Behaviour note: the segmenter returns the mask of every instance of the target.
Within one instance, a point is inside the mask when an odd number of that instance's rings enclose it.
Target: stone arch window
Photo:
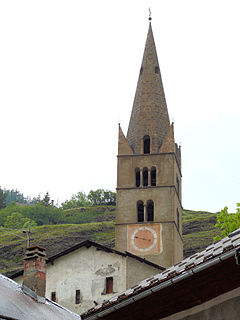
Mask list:
[[[148,186],[148,168],[144,167],[142,171],[143,182],[143,186],[146,186],[144,187]]]
[[[148,200],[147,203],[147,221],[154,221],[154,202],[152,200]]]
[[[137,168],[135,170],[135,183],[136,187],[139,187],[140,185],[140,170],[141,169]]]
[[[144,205],[143,201],[139,200],[137,203],[137,221],[139,222],[143,222],[144,220]]]
[[[152,167],[151,170],[151,186],[156,186],[156,167]]]
[[[150,137],[149,135],[145,135],[143,138],[143,153],[146,154],[150,153]]]
[[[177,219],[177,228],[179,231],[180,224],[180,220],[178,207],[176,211]]]
[[[178,196],[179,196],[180,189],[180,185],[179,180],[177,175],[176,177],[176,188]]]

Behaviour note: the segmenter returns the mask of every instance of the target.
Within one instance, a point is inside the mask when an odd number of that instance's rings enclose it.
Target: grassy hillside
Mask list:
[[[32,243],[44,246],[47,250],[48,257],[54,255],[86,239],[89,239],[111,247],[114,247],[114,229],[115,207],[111,206],[83,208],[67,210],[64,212],[74,223],[74,218],[77,217],[81,224],[47,225],[36,227],[32,229]],[[183,215],[183,229],[184,255],[188,256],[204,248],[211,243],[213,238],[217,233],[214,227],[216,220],[216,214],[207,212],[184,210]],[[9,275],[22,268],[23,262],[24,249],[26,245],[26,236],[19,230],[7,230],[0,229],[0,273]]]

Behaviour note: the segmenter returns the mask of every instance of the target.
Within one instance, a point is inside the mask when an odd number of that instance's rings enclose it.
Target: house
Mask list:
[[[26,249],[24,284],[20,285],[8,278],[0,274],[0,319],[17,320],[50,320],[77,320],[77,319],[81,320],[80,316],[70,311],[56,303],[46,298],[45,297],[45,282],[46,280],[44,276],[45,268],[44,249],[37,246]]]
[[[97,319],[108,320],[112,319],[158,320],[240,320],[240,228],[227,237],[216,243],[209,246],[204,250],[191,256],[175,265],[160,273],[141,282],[132,288],[93,308],[82,314],[82,319],[87,320],[93,320]]]
[[[74,246],[47,259],[46,278],[46,297],[79,314],[98,304],[129,288],[145,278],[153,275],[165,269],[147,260],[127,252],[123,253],[91,241],[87,240]],[[10,277],[20,284],[23,282],[23,270]]]

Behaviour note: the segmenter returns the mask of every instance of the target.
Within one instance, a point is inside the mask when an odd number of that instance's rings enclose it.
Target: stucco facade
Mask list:
[[[86,245],[53,259],[50,259],[47,265],[46,282],[46,297],[52,299],[55,292],[56,302],[70,310],[80,314],[100,303],[129,288],[145,278],[153,275],[159,272],[159,268],[130,256],[125,255],[97,244],[96,246],[92,243],[86,241]],[[113,288],[112,293],[107,293],[107,278],[112,278]],[[24,277],[20,276],[13,279],[21,285],[23,278]]]

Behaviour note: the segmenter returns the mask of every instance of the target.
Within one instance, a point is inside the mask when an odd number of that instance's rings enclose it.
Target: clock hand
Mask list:
[[[148,241],[152,241],[150,239],[140,238],[142,237],[135,236],[135,238]]]

